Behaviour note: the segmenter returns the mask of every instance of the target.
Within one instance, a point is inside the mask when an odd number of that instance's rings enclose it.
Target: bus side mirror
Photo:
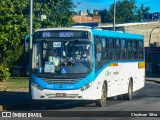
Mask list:
[[[30,35],[29,34],[25,36],[24,42],[24,46],[25,52],[28,52],[29,50],[29,40],[30,42],[29,38],[30,40]]]

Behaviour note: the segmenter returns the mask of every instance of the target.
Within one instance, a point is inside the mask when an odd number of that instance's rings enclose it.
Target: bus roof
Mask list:
[[[95,35],[101,36],[102,37],[106,37],[104,36],[108,37],[117,38],[122,38],[127,39],[125,38],[129,39],[142,40],[144,39],[142,35],[138,34],[127,33],[123,32],[117,32],[105,30],[100,30],[92,29],[91,32]]]
[[[122,32],[116,32],[107,30],[97,29],[91,28],[87,26],[72,26],[74,27],[70,27],[54,28],[46,28],[38,29],[34,32],[42,31],[46,31],[57,30],[77,30],[84,31],[88,31],[92,33],[92,35],[97,35],[103,37],[107,37],[118,38],[122,38],[127,39],[125,38],[129,39],[142,40],[143,40],[143,36],[139,34],[135,34]]]
[[[59,30],[83,30],[81,31],[85,30],[86,31],[90,31],[91,29],[91,27],[85,26],[74,26],[72,27],[66,27],[52,28],[44,28],[38,29],[34,32],[43,31]]]

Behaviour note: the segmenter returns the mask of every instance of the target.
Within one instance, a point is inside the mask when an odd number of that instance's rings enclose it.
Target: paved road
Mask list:
[[[53,111],[73,111],[160,111],[160,84],[158,84],[154,82],[147,81],[145,87],[142,89],[138,91],[133,94],[133,100],[131,101],[119,100],[112,98],[114,99],[109,99],[106,107],[97,107],[94,103],[90,102],[69,102],[61,104],[58,104],[55,109],[50,110]],[[41,108],[41,110],[48,110],[45,108]],[[49,109],[48,111],[50,111]]]
[[[64,113],[63,111],[69,111],[67,112],[74,111],[79,111],[87,113],[88,115],[91,114],[101,114],[100,117],[93,117],[92,120],[97,119],[102,120],[100,119],[104,119],[103,116],[106,113],[110,111],[113,112],[112,114],[116,115],[121,112],[124,111],[132,111],[136,112],[136,110],[139,114],[139,111],[149,113],[148,111],[151,111],[156,114],[157,110],[160,116],[160,84],[155,83],[153,82],[147,81],[145,87],[142,89],[138,91],[133,94],[133,99],[132,101],[128,101],[112,99],[108,100],[108,102],[107,106],[102,108],[100,107],[96,107],[94,103],[76,102],[71,103],[69,102],[61,104],[58,104],[55,109],[49,110],[45,109],[47,108],[43,106],[38,107],[34,107],[26,109],[18,109],[21,111],[33,112],[38,110],[40,112],[45,111],[47,114],[47,112],[52,115],[57,111]],[[79,117],[75,119],[78,120],[88,120],[88,118],[84,117],[83,118]],[[136,118],[134,117],[131,117],[127,118],[123,118],[123,120],[131,120]],[[121,119],[116,117],[117,118],[107,118],[107,120],[110,120]],[[159,118],[155,118],[151,117],[153,118],[146,118],[144,119],[151,120],[149,119],[155,120]],[[53,118],[57,120],[61,120],[64,118],[59,118],[59,117],[57,118]],[[68,120],[72,118],[66,118],[65,116],[65,120]],[[48,120],[53,119],[51,118],[47,118]],[[128,112],[126,112],[126,113],[128,116]],[[60,115],[63,117],[63,114]],[[129,113],[130,115],[132,112]],[[121,116],[119,114],[117,115]],[[32,118],[29,119],[32,120]],[[72,120],[74,119],[73,117]],[[4,117],[3,119],[5,119]],[[90,118],[91,120],[91,117]]]

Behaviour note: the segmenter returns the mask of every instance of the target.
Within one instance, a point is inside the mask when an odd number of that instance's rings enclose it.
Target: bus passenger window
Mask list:
[[[137,41],[133,41],[132,43],[133,47],[133,59],[138,59],[138,55],[137,46]]]
[[[107,39],[108,43],[107,51],[108,53],[108,59],[110,60],[114,60],[114,48],[115,44],[114,46],[115,41],[114,43],[114,38],[109,38]]]
[[[132,59],[132,41],[130,40],[127,41],[127,45],[128,51],[127,49],[128,53],[128,59]]]
[[[115,45],[114,56],[115,60],[119,60],[121,57],[121,53],[120,49],[121,47],[120,43],[120,39],[116,39],[115,41]]]
[[[143,57],[143,41],[139,41],[139,59],[143,59],[144,55]]]
[[[126,42],[123,38],[121,41],[121,58],[123,59],[127,59],[126,46]]]
[[[113,50],[109,50],[108,52],[109,60],[114,60],[114,54]]]
[[[116,39],[116,45],[115,43],[116,47],[114,48],[119,49],[120,49],[120,45],[121,47],[120,43],[120,39]]]
[[[106,39],[104,38],[102,38],[102,48],[105,49],[106,47]]]
[[[95,53],[96,61],[96,71],[98,71],[99,70],[101,66],[102,52],[102,48],[101,43],[96,43],[95,46],[95,51],[96,55]]]
[[[110,49],[114,49],[114,38],[108,38],[108,48]]]
[[[107,41],[106,43],[107,39],[108,38],[102,38],[102,60],[108,60],[108,56],[107,45]]]
[[[101,60],[101,50],[102,52],[101,48],[101,44],[96,44],[96,49],[97,47],[96,54],[97,56],[96,57],[98,62],[102,61]]]

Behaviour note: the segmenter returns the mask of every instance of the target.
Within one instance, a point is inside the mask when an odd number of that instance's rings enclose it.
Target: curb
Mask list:
[[[150,81],[158,83],[160,83],[160,78],[145,78],[145,81]]]

